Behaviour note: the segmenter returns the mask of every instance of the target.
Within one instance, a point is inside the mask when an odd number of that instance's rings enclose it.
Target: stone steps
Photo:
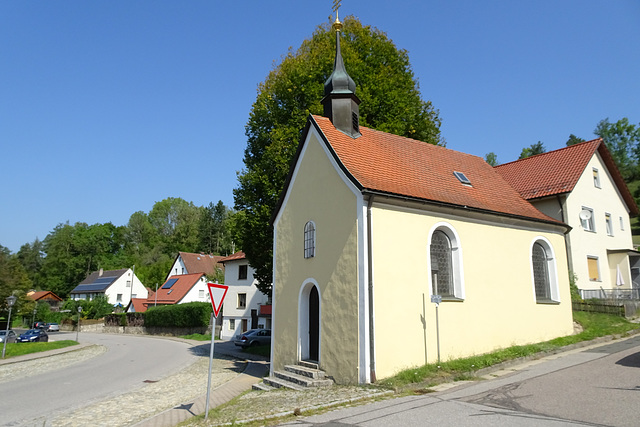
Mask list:
[[[307,362],[301,362],[297,365],[286,365],[283,371],[275,371],[274,375],[264,378],[263,382],[253,386],[253,390],[261,390],[265,391],[272,390],[276,388],[285,388],[302,391],[309,388],[322,387],[329,387],[333,385],[333,380],[325,378],[325,372],[318,369],[318,364]]]

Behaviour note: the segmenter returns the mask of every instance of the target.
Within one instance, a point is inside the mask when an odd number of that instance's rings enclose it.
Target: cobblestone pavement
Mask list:
[[[209,358],[203,357],[181,371],[153,383],[149,383],[127,393],[107,398],[76,410],[56,414],[54,419],[42,417],[22,425],[45,426],[129,426],[153,416],[167,409],[184,404],[206,393],[208,376]],[[37,359],[0,365],[0,382],[5,382],[28,376],[41,374],[56,369],[61,369],[97,356],[105,352],[107,348],[97,345],[92,345],[80,349]],[[244,370],[246,362],[222,355],[215,355],[212,368],[212,389],[231,380]]]
[[[376,398],[386,398],[394,396],[392,392],[369,387],[349,386],[334,386],[326,388],[318,388],[301,391],[279,389],[270,391],[250,391],[242,395],[230,405],[225,405],[212,411],[207,421],[199,418],[193,418],[181,424],[181,426],[197,426],[226,425],[257,420],[266,420],[314,409],[319,409],[344,404],[357,404],[364,403]]]

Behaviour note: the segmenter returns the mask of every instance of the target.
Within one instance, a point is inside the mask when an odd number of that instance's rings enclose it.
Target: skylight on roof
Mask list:
[[[462,183],[467,185],[471,185],[471,183],[464,173],[456,171],[453,172],[453,173],[456,178]]]

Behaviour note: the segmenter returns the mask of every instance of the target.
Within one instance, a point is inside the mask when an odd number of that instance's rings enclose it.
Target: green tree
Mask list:
[[[32,282],[30,281],[26,271],[22,265],[15,256],[11,255],[9,249],[0,244],[0,310],[4,312],[6,305],[6,298],[14,294],[18,299],[13,309],[16,314],[22,306],[30,301],[26,294],[32,286]]]
[[[566,146],[570,146],[573,145],[583,142],[585,142],[585,140],[581,138],[574,135],[575,134],[570,134],[570,135],[566,143]]]
[[[602,138],[613,157],[622,175],[627,182],[639,175],[638,170],[638,162],[640,158],[640,123],[637,127],[629,122],[628,118],[625,117],[612,124],[607,118],[599,122],[593,133]]]
[[[173,253],[180,251],[193,252],[197,250],[199,242],[198,229],[202,208],[195,206],[192,202],[188,202],[180,198],[173,198],[171,197],[155,203],[148,216],[151,225],[156,229],[168,252]]]
[[[244,215],[238,218],[242,233],[243,249],[256,273],[260,289],[266,293],[270,292],[272,277],[272,248],[273,236],[270,219],[281,191],[306,120],[309,114],[322,114],[323,108],[320,102],[323,96],[324,82],[332,72],[335,55],[335,34],[327,23],[318,27],[310,39],[305,40],[296,51],[291,50],[259,86],[246,128],[247,142],[244,159],[245,169],[238,175],[239,185],[234,191],[235,209],[244,211]],[[360,125],[436,144],[445,144],[440,134],[440,116],[429,101],[423,101],[406,52],[396,47],[386,34],[370,26],[363,26],[357,18],[346,16],[341,37],[341,49],[346,69],[357,85],[357,95],[360,99]]]
[[[210,203],[207,207],[203,209],[199,227],[200,241],[200,250],[207,253],[211,253],[219,255],[225,255],[230,253],[232,244],[232,234],[229,228],[229,219],[234,212],[229,208],[220,200],[217,204]]]
[[[491,153],[487,153],[484,158],[487,163],[492,166],[496,166],[499,164],[497,160],[497,155],[493,152],[489,152]]]
[[[27,243],[22,246],[16,255],[18,260],[23,266],[33,284],[33,287],[38,290],[45,290],[46,284],[43,279],[42,267],[44,263],[44,246],[43,242],[36,238],[33,243]]]
[[[541,154],[546,152],[546,149],[541,141],[536,142],[538,143],[533,144],[529,147],[527,147],[523,148],[521,153],[519,159],[523,159],[534,155]]]

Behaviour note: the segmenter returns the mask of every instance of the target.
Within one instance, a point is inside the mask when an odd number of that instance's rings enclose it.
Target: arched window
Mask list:
[[[533,246],[532,253],[532,260],[534,280],[536,299],[550,299],[550,284],[548,267],[547,262],[547,255],[545,249],[540,243],[536,242]]]
[[[451,243],[448,236],[442,230],[436,230],[432,235],[430,251],[431,263],[432,293],[437,295],[446,296],[454,296],[452,272],[452,262]]]
[[[429,255],[431,290],[432,294],[442,296],[444,300],[460,300],[464,299],[464,293],[461,251],[459,247],[459,240],[454,229],[447,224],[442,223],[435,226],[431,234],[429,245]]]
[[[533,244],[531,248],[531,260],[533,280],[536,301],[546,303],[559,302],[556,266],[552,248],[546,239],[537,239]]]
[[[311,220],[305,224],[304,233],[304,258],[310,258],[315,256],[315,241],[316,229],[315,225]]]

